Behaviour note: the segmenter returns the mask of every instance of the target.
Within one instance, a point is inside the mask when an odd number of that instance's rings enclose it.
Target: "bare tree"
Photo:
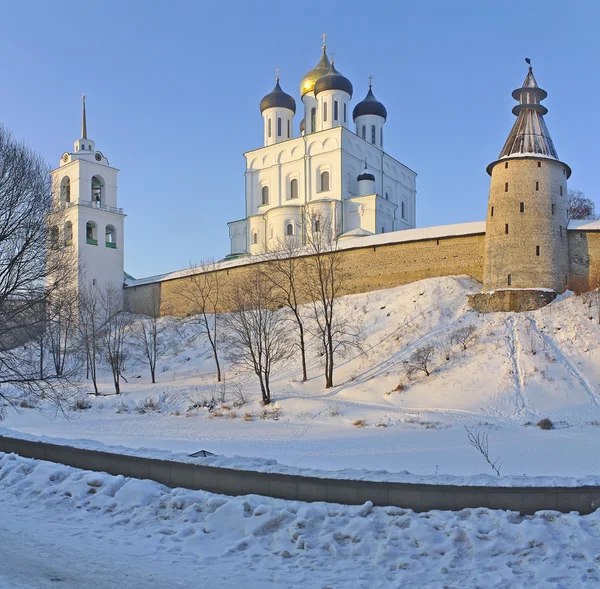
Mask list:
[[[71,399],[72,389],[66,375],[57,376],[44,359],[30,353],[31,345],[21,347],[24,342],[37,342],[44,327],[45,320],[44,313],[46,302],[60,286],[66,284],[74,278],[74,257],[54,239],[56,233],[47,231],[47,219],[51,220],[52,188],[48,168],[41,158],[13,138],[4,128],[0,126],[0,401],[13,407],[26,398],[45,399],[53,402],[60,408]]]
[[[500,476],[500,470],[502,463],[499,463],[499,458],[493,461],[491,459],[489,455],[489,446],[487,433],[481,433],[477,430],[474,434],[465,426],[467,432],[470,445],[480,452],[486,461],[497,475]]]
[[[587,198],[583,192],[579,190],[571,189],[568,192],[568,218],[575,220],[596,220],[598,217],[595,211],[595,204],[591,199]]]
[[[406,363],[408,367],[408,374],[410,375],[419,371],[423,372],[429,377],[432,371],[432,366],[436,351],[436,346],[432,343],[427,343],[415,350]]]
[[[150,369],[152,383],[156,383],[156,368],[158,360],[165,356],[169,349],[166,340],[167,330],[167,325],[164,321],[160,322],[160,299],[158,291],[153,291],[151,302],[151,314],[138,316],[132,328],[132,337],[134,346],[138,354],[147,361]]]
[[[80,289],[79,293],[78,324],[78,328],[80,344],[86,359],[86,378],[91,379],[93,384],[95,396],[99,394],[97,378],[97,373],[98,361],[101,348],[101,332],[104,322],[103,308],[101,304],[99,291],[90,285],[90,286]]]
[[[232,363],[244,366],[252,370],[259,379],[263,404],[271,404],[271,374],[274,367],[291,356],[293,348],[291,344],[285,311],[276,309],[275,286],[260,272],[253,268],[247,277],[236,284],[231,294],[227,305],[231,312],[223,316],[227,329],[227,356]]]
[[[46,322],[45,337],[56,376],[61,377],[67,370],[76,368],[77,322],[77,290],[71,287],[67,287],[57,291],[50,296],[46,304]]]
[[[476,342],[478,338],[477,330],[474,324],[469,324],[469,325],[459,328],[455,330],[451,333],[451,341],[460,344],[464,350],[465,350]]]
[[[131,321],[130,316],[124,311],[121,290],[118,285],[108,284],[100,291],[100,301],[104,322],[100,331],[101,350],[104,360],[111,370],[116,395],[121,393],[120,382],[126,357],[125,336]]]
[[[221,369],[219,357],[220,338],[219,327],[220,320],[218,314],[220,298],[220,266],[218,262],[210,261],[201,263],[202,271],[198,272],[197,266],[191,265],[187,273],[187,277],[181,282],[178,295],[191,304],[195,316],[191,318],[199,329],[200,334],[206,335],[211,347],[217,373],[217,381],[221,382]]]
[[[339,311],[339,299],[342,293],[346,275],[342,265],[341,253],[338,247],[334,223],[331,218],[324,216],[317,212],[308,212],[305,218],[305,232],[309,255],[306,259],[305,274],[305,287],[312,311],[313,329],[321,343],[325,360],[325,386],[330,389],[334,383],[334,365],[336,354],[343,354],[352,348],[360,350],[360,330],[357,324],[342,315]]]
[[[291,235],[278,240],[275,250],[264,256],[267,263],[262,266],[264,275],[276,288],[275,295],[280,305],[290,309],[292,321],[295,323],[297,331],[297,339],[296,343],[300,351],[302,368],[302,380],[307,381],[306,350],[306,332],[300,303],[302,278],[305,267],[305,261],[299,257],[300,249],[297,236]]]

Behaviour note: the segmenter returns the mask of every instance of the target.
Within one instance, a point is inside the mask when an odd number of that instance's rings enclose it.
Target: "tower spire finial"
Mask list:
[[[279,82],[280,75],[280,71],[279,68],[276,68],[276,82]]]
[[[372,84],[373,76],[371,75],[368,76],[369,82],[369,88],[373,87],[372,86]]]
[[[324,33],[323,35],[322,33],[322,47],[324,51],[326,48],[326,39],[328,35],[329,34]]]
[[[87,139],[87,124],[86,113],[85,94],[82,94],[82,135],[81,135],[83,139]]]

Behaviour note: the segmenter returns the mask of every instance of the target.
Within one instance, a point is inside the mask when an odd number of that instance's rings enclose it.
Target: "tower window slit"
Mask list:
[[[505,169],[508,169],[509,165],[509,163],[507,162],[505,162]]]
[[[541,167],[541,163],[539,160],[537,163],[538,168],[539,167]]]
[[[564,187],[560,186],[560,194],[562,197],[563,193],[563,188]]]
[[[520,212],[523,213],[524,213],[524,202],[521,202],[520,205]]]
[[[339,103],[336,99],[333,104],[333,119],[334,121],[338,121],[339,115]]]
[[[373,125],[371,127],[371,143],[374,144],[376,143],[376,127],[377,126]]]
[[[383,147],[383,127],[381,127],[380,130],[380,147]]]
[[[555,213],[555,204],[552,204],[551,207],[551,212],[553,216]]]
[[[505,184],[505,192],[508,192],[509,187],[509,183],[507,181]]]
[[[401,206],[401,215],[402,219],[405,219],[405,203],[406,202],[402,201]]]
[[[536,247],[536,256],[540,256],[540,247],[538,244]]]
[[[507,285],[510,286],[512,285],[512,278],[511,274],[508,274],[507,279]]]
[[[315,132],[316,122],[316,109],[314,106],[311,110],[311,124],[310,133]]]
[[[287,123],[287,138],[289,138],[291,137],[290,126],[290,121],[288,118]]]
[[[363,140],[366,140],[366,127],[364,124],[362,127],[362,131],[361,135]]]
[[[536,191],[539,191],[539,181],[536,181]]]
[[[344,123],[348,122],[347,121],[347,105],[345,102],[343,105],[343,111]]]
[[[272,122],[270,118],[268,120],[268,137],[270,138],[272,134]]]
[[[328,117],[328,115],[327,102],[324,102],[323,105],[323,121],[326,122]]]
[[[494,215],[494,206],[492,206],[491,209],[491,215],[489,216],[493,217]]]
[[[277,122],[277,133],[278,137],[281,137],[282,133],[282,122],[281,117],[278,117]]]
[[[507,224],[509,223],[505,224],[505,234],[508,234],[509,232],[509,224]]]

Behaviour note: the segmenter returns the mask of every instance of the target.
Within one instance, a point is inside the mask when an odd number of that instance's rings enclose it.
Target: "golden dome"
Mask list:
[[[317,65],[306,74],[303,78],[300,85],[300,91],[301,97],[308,93],[313,91],[316,81],[321,77],[328,73],[331,65],[326,53],[326,47],[323,45],[323,53],[320,60]]]

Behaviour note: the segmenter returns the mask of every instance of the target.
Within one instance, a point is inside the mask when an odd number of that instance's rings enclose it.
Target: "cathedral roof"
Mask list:
[[[296,109],[296,104],[294,98],[282,90],[279,83],[279,78],[277,77],[276,84],[272,92],[263,97],[260,103],[260,107],[261,115],[265,109],[277,107],[290,109],[295,115]]]
[[[360,116],[367,115],[376,115],[382,117],[385,121],[387,118],[387,111],[384,105],[376,99],[372,91],[371,83],[369,85],[369,89],[365,98],[354,107],[353,112],[353,120]]]
[[[336,70],[333,62],[331,62],[330,67],[327,73],[318,79],[314,85],[314,92],[315,96],[324,91],[329,90],[337,90],[344,91],[352,97],[353,89],[351,82],[342,74]]]
[[[558,160],[558,155],[543,117],[548,111],[540,102],[547,97],[547,92],[539,88],[530,65],[529,70],[521,88],[514,90],[511,96],[520,102],[511,111],[518,117],[515,122],[502,149],[498,159],[522,156],[544,157]],[[488,167],[488,173],[492,168]]]
[[[301,82],[300,87],[300,92],[301,96],[313,91],[316,81],[321,77],[327,74],[331,65],[326,53],[326,47],[324,44],[321,50],[323,50],[321,58],[316,66],[308,72],[306,73]]]

